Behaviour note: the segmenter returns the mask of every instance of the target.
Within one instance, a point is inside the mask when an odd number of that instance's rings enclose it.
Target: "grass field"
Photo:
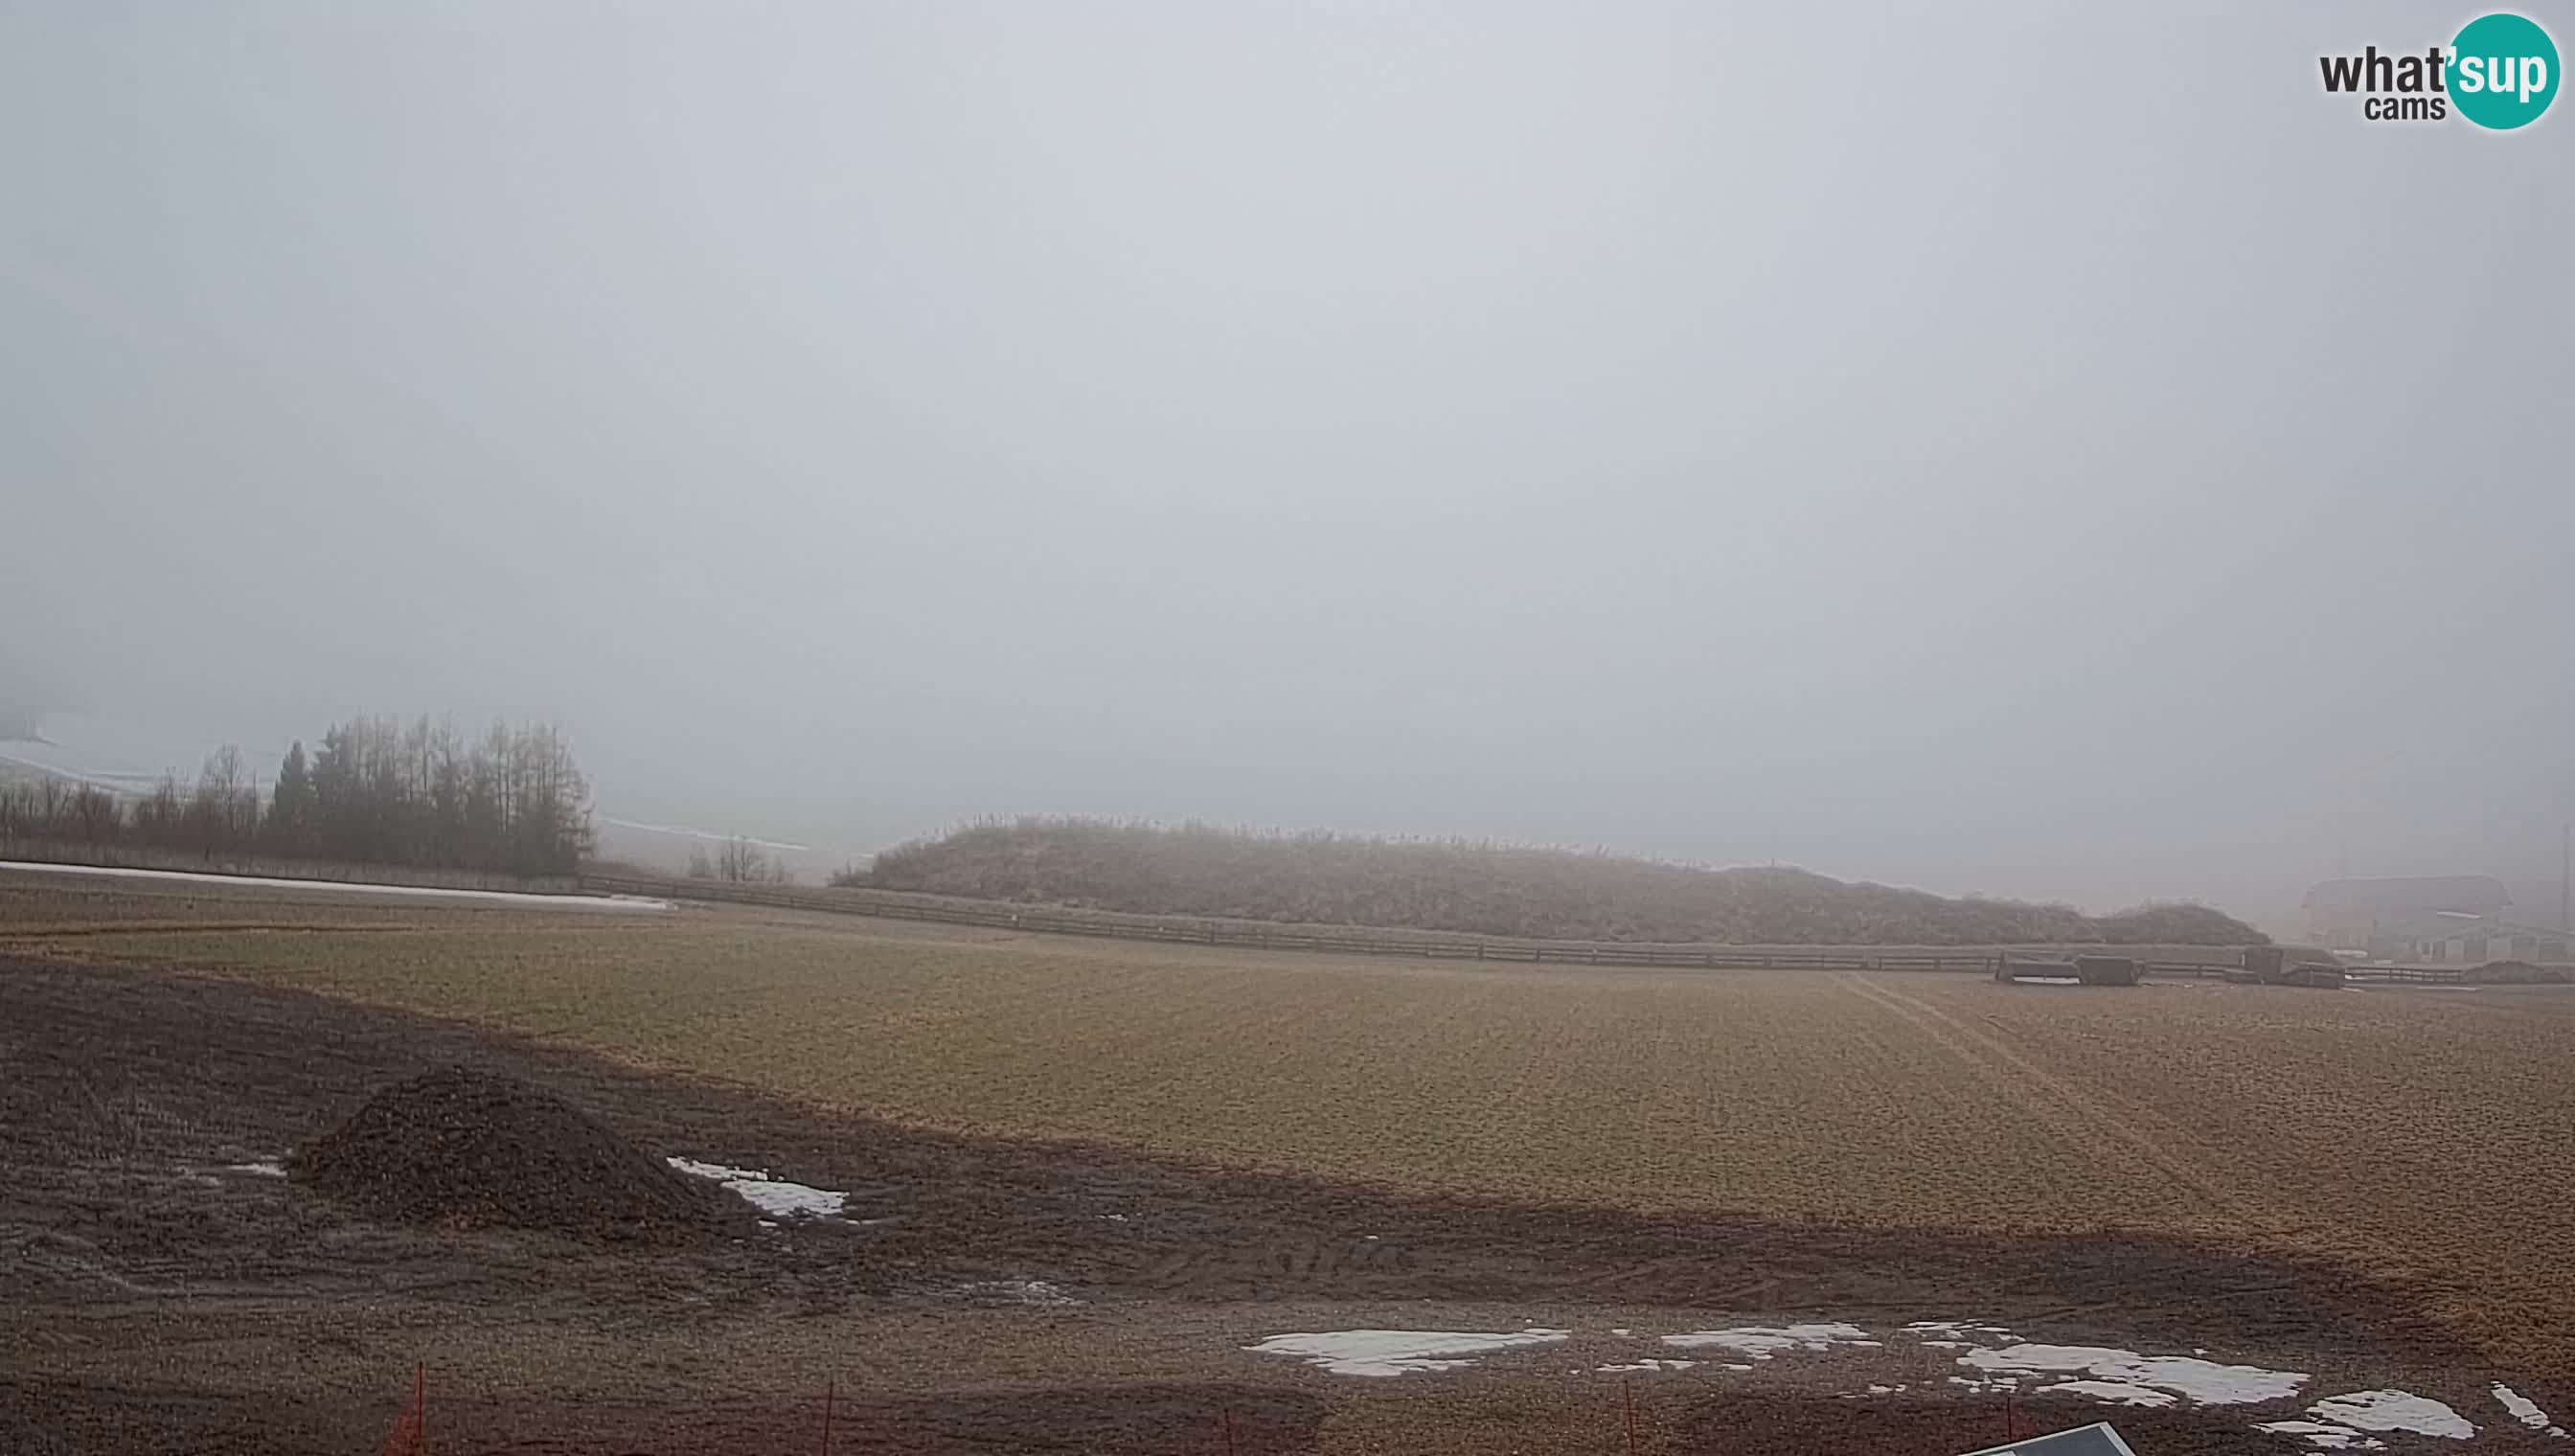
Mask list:
[[[513,1029],[649,1065],[946,1126],[1074,1138],[1411,1184],[1660,1208],[1712,1208],[1890,1226],[2047,1229],[2145,1227],[2263,1248],[2336,1253],[2420,1286],[2436,1308],[2528,1358],[2565,1358],[2575,1298],[2575,1181],[2562,1156],[2575,1116],[2575,994],[2550,990],[2320,992],[2196,983],[2113,990],[2004,987],[1973,977],[1835,972],[1672,972],[1442,966],[1010,935],[829,916],[693,907],[665,916],[558,918],[494,910],[305,904],[299,894],[81,893],[0,881],[0,939],[46,954],[198,969]]]

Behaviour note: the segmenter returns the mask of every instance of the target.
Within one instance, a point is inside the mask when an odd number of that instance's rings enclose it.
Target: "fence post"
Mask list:
[[[823,1411],[821,1438],[821,1456],[830,1456],[831,1446],[831,1434],[837,1383],[836,1376],[827,1380],[827,1388]]]
[[[1238,1456],[1239,1451],[1234,1414],[1230,1406],[1223,1411],[1223,1420],[1228,1456]]]
[[[1622,1375],[1622,1391],[1626,1448],[1629,1456],[1634,1456],[1637,1449],[1637,1427],[1633,1396],[1632,1377]]]

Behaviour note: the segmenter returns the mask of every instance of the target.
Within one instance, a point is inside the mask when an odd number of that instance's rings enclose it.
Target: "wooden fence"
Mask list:
[[[1210,918],[1149,916],[1102,911],[1077,911],[871,890],[584,874],[582,888],[600,892],[721,901],[1050,933],[1242,947],[1419,958],[1633,967],[1737,969],[1792,968],[1991,972],[2003,949],[1992,946],[1917,947],[1733,945],[1564,941],[1376,930],[1363,927],[1301,927]],[[2150,960],[2149,974],[2216,975],[2241,964],[2239,950],[2210,946],[2204,960]],[[2134,953],[2119,947],[2089,947],[2108,953]]]

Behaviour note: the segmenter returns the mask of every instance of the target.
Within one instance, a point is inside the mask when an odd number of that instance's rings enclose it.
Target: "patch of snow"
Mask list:
[[[1244,1348],[1259,1353],[1295,1356],[1332,1373],[1357,1376],[1385,1377],[1458,1368],[1471,1363],[1471,1357],[1517,1347],[1564,1341],[1569,1330],[1529,1329],[1514,1333],[1500,1333],[1363,1329],[1331,1332],[1281,1334]]]
[[[2293,1396],[2310,1377],[2306,1372],[2273,1371],[2257,1367],[2216,1363],[2193,1357],[2144,1355],[2121,1349],[2019,1343],[1999,1349],[1976,1349],[1959,1358],[1959,1363],[1982,1371],[2062,1372],[2162,1390],[2206,1404],[2256,1403]]]
[[[2372,1431],[2397,1431],[2455,1439],[2466,1439],[2476,1435],[2476,1427],[2443,1402],[2402,1391],[2381,1389],[2329,1397],[2308,1407],[2308,1414],[2324,1421]]]
[[[1632,1329],[1625,1327],[1614,1327],[1609,1332],[1612,1336],[1625,1337],[1632,1337]]]
[[[960,1292],[974,1298],[1011,1303],[1056,1307],[1079,1304],[1083,1302],[1058,1286],[1043,1280],[1014,1279],[972,1283],[962,1286]]]
[[[1720,1367],[1726,1370],[1739,1373],[1752,1371],[1755,1366],[1746,1363],[1723,1362]]]
[[[2254,1429],[2301,1438],[2313,1448],[2320,1450],[2384,1450],[2384,1442],[2343,1426],[2304,1420],[2284,1420],[2257,1424]]]
[[[771,1221],[799,1221],[813,1218],[840,1219],[846,1207],[847,1194],[773,1178],[766,1170],[741,1168],[674,1157],[667,1159],[670,1166],[683,1173],[716,1181],[749,1201]]]
[[[2149,1408],[2170,1407],[2179,1398],[2170,1392],[2126,1382],[2098,1380],[2078,1380],[2037,1387],[2036,1393],[2079,1395],[2106,1402]]]
[[[1792,1350],[1825,1351],[1839,1345],[1875,1347],[1882,1343],[1869,1337],[1867,1331],[1851,1324],[1837,1323],[1805,1323],[1774,1327],[1750,1326],[1663,1336],[1662,1343],[1681,1348],[1717,1346],[1757,1360],[1768,1360],[1779,1352]]]
[[[26,861],[0,861],[0,870],[59,873],[88,876],[144,878],[234,886],[244,886],[499,902],[527,907],[580,910],[631,911],[662,911],[674,908],[670,901],[639,896],[563,894],[353,882],[332,879],[269,877],[111,866],[98,866]]]
[[[2491,1388],[2493,1396],[2522,1424],[2555,1438],[2564,1439],[2567,1432],[2552,1423],[2546,1412],[2536,1404],[2501,1382],[2495,1382]]]
[[[812,846],[793,842],[768,840],[756,837],[721,833],[688,826],[664,825],[638,821],[605,815],[595,815],[597,822],[640,831],[687,837],[716,842],[729,842],[738,838],[752,845],[773,850],[810,851]]]
[[[282,1178],[287,1176],[287,1171],[280,1160],[267,1159],[226,1165],[224,1171],[256,1176]]]
[[[1676,1371],[1691,1368],[1698,1362],[1689,1360],[1648,1358],[1637,1362],[1621,1364],[1605,1364],[1595,1368],[1602,1373]]]

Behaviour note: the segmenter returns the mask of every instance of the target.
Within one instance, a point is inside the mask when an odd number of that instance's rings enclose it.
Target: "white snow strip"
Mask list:
[[[1637,1362],[1621,1364],[1605,1364],[1595,1368],[1601,1373],[1676,1371],[1691,1368],[1698,1362],[1689,1360],[1648,1358]]]
[[[0,871],[40,872],[88,876],[144,878],[240,887],[244,886],[499,902],[529,907],[582,910],[656,911],[672,909],[670,901],[637,896],[562,894],[351,882],[338,880],[254,876],[113,866],[99,866],[29,861],[0,861]]]
[[[2476,1427],[2443,1402],[2402,1391],[2382,1389],[2331,1396],[2308,1407],[2308,1414],[2324,1421],[2372,1431],[2397,1431],[2464,1440],[2476,1435]]]
[[[1778,1353],[1791,1350],[1824,1351],[1839,1345],[1873,1347],[1881,1344],[1856,1325],[1837,1323],[1805,1323],[1774,1327],[1750,1326],[1663,1336],[1664,1344],[1681,1348],[1717,1346],[1756,1360],[1768,1360]]]
[[[2179,1398],[2170,1392],[2126,1382],[2097,1380],[2076,1380],[2038,1387],[2036,1393],[2047,1393],[2079,1395],[2106,1402],[2149,1408],[2170,1407]]]
[[[2343,1426],[2303,1420],[2283,1420],[2256,1424],[2254,1429],[2301,1438],[2312,1448],[2322,1450],[2384,1450],[2384,1442]]]
[[[1903,1332],[1919,1336],[1938,1336],[1951,1337],[1971,1335],[1993,1337],[2008,1341],[2016,1338],[2011,1332],[2003,1327],[1975,1320],[1958,1320],[1954,1321],[1915,1321],[1903,1326]],[[1926,1338],[1923,1343],[1933,1343]]]
[[[1058,1286],[1043,1280],[1016,1279],[975,1283],[962,1286],[960,1292],[977,1298],[1043,1306],[1061,1306],[1077,1304],[1083,1302]]]
[[[795,1221],[810,1218],[839,1218],[845,1211],[847,1194],[773,1178],[767,1171],[700,1162],[674,1156],[667,1160],[670,1166],[683,1173],[716,1181],[749,1201],[771,1220]]]
[[[2020,1343],[1997,1350],[1978,1349],[1958,1358],[1960,1364],[1984,1371],[2062,1372],[2153,1388],[2207,1404],[2255,1403],[2293,1396],[2310,1377],[2304,1372],[2272,1371],[2256,1367],[2215,1363],[2194,1357],[2148,1356],[2121,1349]]]
[[[1529,1329],[1514,1333],[1499,1333],[1363,1329],[1332,1332],[1278,1334],[1245,1349],[1260,1353],[1298,1356],[1313,1365],[1336,1374],[1381,1377],[1458,1368],[1471,1363],[1471,1357],[1517,1347],[1563,1341],[1569,1330]]]
[[[598,822],[636,830],[688,837],[718,842],[729,842],[737,838],[755,846],[770,849],[805,851],[812,849],[810,845],[790,842],[769,840],[753,836],[728,834],[688,826],[662,825],[605,815],[595,815]]]
[[[249,1162],[226,1165],[225,1171],[257,1176],[281,1178],[287,1176],[287,1170],[279,1160],[260,1160]]]
[[[2546,1412],[2536,1404],[2501,1382],[2496,1382],[2491,1386],[2492,1394],[2521,1424],[2562,1440],[2567,1432],[2552,1423]]]

